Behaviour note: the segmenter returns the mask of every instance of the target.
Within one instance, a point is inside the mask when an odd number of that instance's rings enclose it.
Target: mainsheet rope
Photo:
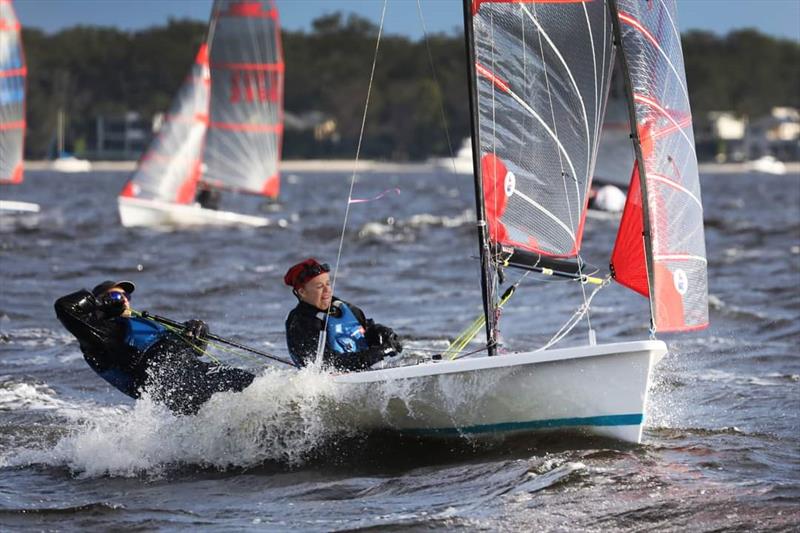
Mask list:
[[[384,0],[378,34],[377,37],[367,93],[357,146],[346,207],[331,283],[331,293],[335,294],[335,287],[349,214],[351,205],[353,202],[353,193],[357,170],[368,111],[371,93],[377,61],[379,47],[381,40],[388,0]],[[316,361],[318,365],[321,365],[326,343],[326,337],[329,315],[326,313],[324,324],[319,337]]]

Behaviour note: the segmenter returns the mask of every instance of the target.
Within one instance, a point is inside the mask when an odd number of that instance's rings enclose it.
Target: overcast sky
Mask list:
[[[213,0],[15,0],[14,5],[23,26],[41,28],[49,33],[78,24],[111,26],[131,30],[165,24],[170,17],[207,20]],[[800,41],[800,0],[677,0],[681,30],[702,29],[724,34],[734,28],[754,27],[765,33]],[[384,0],[276,0],[283,26],[289,30],[310,29],[311,21],[324,14],[338,11],[355,12],[378,23]],[[462,26],[461,0],[420,0],[427,31],[451,31]],[[388,33],[403,34],[418,39],[422,33],[416,0],[388,0],[385,29]]]

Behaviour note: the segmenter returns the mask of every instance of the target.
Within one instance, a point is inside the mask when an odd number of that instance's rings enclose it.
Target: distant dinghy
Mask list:
[[[271,222],[267,218],[220,210],[213,205],[223,191],[258,195],[271,199],[278,197],[280,149],[283,131],[283,85],[284,71],[277,9],[271,0],[216,0],[213,5],[207,40],[199,50],[189,75],[175,99],[162,127],[118,198],[121,221],[124,226],[174,227],[216,225],[266,226]]]
[[[649,389],[655,366],[668,350],[664,342],[653,339],[657,332],[697,330],[708,325],[706,262],[699,179],[674,0],[646,3],[634,0],[536,2],[527,0],[464,0],[473,125],[472,130],[484,314],[472,327],[473,334],[485,324],[487,344],[463,360],[452,347],[439,361],[335,376],[334,381],[385,405],[379,413],[355,420],[361,428],[393,430],[431,436],[488,438],[541,430],[572,430],[637,443],[641,441]],[[593,329],[587,345],[552,349],[578,322],[590,305],[594,292],[544,347],[532,352],[497,354],[499,310],[511,293],[499,294],[501,269],[527,270],[605,286],[611,278],[650,299],[652,340],[597,345]],[[602,281],[587,274],[579,252],[616,45],[620,43],[631,127],[634,131],[636,161],[612,259],[611,275]],[[488,352],[489,357],[474,357],[478,351]],[[544,297],[540,311],[548,312]]]

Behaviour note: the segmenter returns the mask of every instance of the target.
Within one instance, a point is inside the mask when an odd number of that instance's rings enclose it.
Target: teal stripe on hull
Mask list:
[[[538,420],[523,422],[511,422],[481,425],[459,428],[414,429],[410,431],[420,434],[451,434],[455,435],[462,434],[497,433],[525,430],[586,426],[619,426],[638,425],[642,423],[644,418],[642,413],[630,414],[585,417],[565,418]]]

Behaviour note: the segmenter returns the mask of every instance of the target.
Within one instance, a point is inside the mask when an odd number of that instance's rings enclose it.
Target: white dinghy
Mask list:
[[[277,10],[271,0],[248,1],[216,0],[213,5],[207,40],[201,47],[188,77],[175,99],[161,129],[118,198],[121,222],[125,226],[171,227],[217,225],[265,226],[270,223],[268,218],[217,209],[221,192],[244,193],[274,199],[278,196],[280,151],[283,129],[283,85],[284,71]]]
[[[334,381],[383,406],[370,414],[354,413],[360,427],[443,436],[493,437],[528,431],[571,429],[633,443],[640,442],[647,413],[647,397],[655,366],[668,350],[664,343],[655,339],[656,332],[697,330],[708,325],[706,265],[701,199],[691,120],[674,0],[646,3],[635,0],[541,2],[497,0],[464,1],[471,95],[473,157],[484,307],[484,315],[438,361],[334,376]],[[580,246],[616,45],[620,44],[635,159],[628,196],[611,259],[610,274],[604,279],[594,278],[580,257]],[[501,295],[502,270],[573,278],[585,302],[541,350],[498,354],[498,312],[521,279]],[[612,280],[649,298],[651,340],[597,345],[591,328],[585,346],[552,349],[589,312],[592,297]],[[458,354],[485,323],[487,356]]]

